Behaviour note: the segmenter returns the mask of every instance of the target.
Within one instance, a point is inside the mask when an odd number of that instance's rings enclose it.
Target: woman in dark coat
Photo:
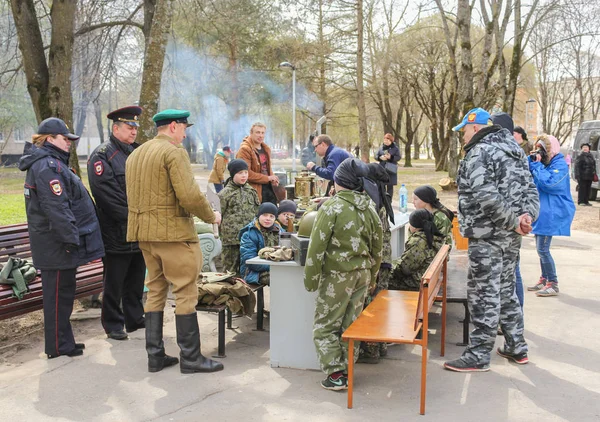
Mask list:
[[[84,344],[75,342],[70,320],[75,296],[77,266],[104,257],[104,247],[94,204],[82,182],[68,167],[70,143],[80,138],[70,133],[65,123],[57,118],[48,118],[41,123],[31,143],[27,143],[19,164],[19,169],[26,172],[24,193],[33,264],[41,272],[43,296],[45,344],[45,352],[50,359],[60,356],[78,356],[83,354]]]
[[[578,191],[578,205],[591,206],[589,201],[591,186],[593,180],[596,173],[596,164],[595,159],[590,152],[590,146],[587,142],[581,145],[581,152],[577,158],[575,165],[575,178],[577,181],[579,186]]]
[[[386,185],[386,191],[393,199],[393,187],[398,184],[397,177],[397,165],[401,158],[401,154],[399,149],[395,142],[393,137],[390,133],[386,133],[384,136],[383,144],[374,157],[387,171],[389,175],[389,181]],[[392,164],[393,166],[387,165]]]

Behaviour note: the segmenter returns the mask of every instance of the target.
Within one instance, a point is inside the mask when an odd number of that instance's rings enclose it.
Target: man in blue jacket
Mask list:
[[[333,176],[338,166],[347,158],[352,158],[351,154],[341,148],[334,146],[330,137],[327,135],[322,134],[311,141],[317,154],[323,158],[323,166],[318,166],[313,162],[308,162],[306,166],[308,170],[315,172],[321,178],[329,180],[327,191],[328,193],[333,185]]]

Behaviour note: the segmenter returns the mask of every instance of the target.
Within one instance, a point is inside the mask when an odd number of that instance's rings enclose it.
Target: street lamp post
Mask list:
[[[528,134],[529,132],[528,123],[529,105],[529,104],[534,103],[537,101],[531,97],[530,99],[526,100],[525,109],[525,130]]]
[[[292,69],[292,119],[292,150],[292,159],[293,157],[292,166],[292,171],[295,175],[296,169],[296,79],[295,74],[296,70],[295,66],[288,62],[283,62],[279,64],[279,67],[287,67]]]

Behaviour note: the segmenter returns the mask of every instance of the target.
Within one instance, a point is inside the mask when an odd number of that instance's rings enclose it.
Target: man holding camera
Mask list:
[[[523,315],[515,291],[515,268],[521,244],[521,237],[531,231],[531,222],[536,219],[539,211],[539,198],[522,149],[514,140],[511,131],[489,123],[490,115],[486,110],[475,108],[467,113],[460,124],[452,129],[463,133],[465,157],[460,164],[457,178],[459,201],[459,222],[461,235],[469,239],[468,304],[474,329],[471,335],[470,342],[460,358],[445,363],[444,368],[459,372],[481,372],[489,370],[489,365],[498,327],[502,328],[505,338],[504,347],[496,349],[499,355],[518,364],[528,364],[528,349],[523,334]]]

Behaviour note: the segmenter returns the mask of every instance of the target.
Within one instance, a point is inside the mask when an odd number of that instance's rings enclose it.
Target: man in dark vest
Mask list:
[[[110,138],[95,149],[88,160],[88,177],[91,190],[96,202],[101,229],[106,251],[104,259],[104,291],[102,305],[102,325],[108,337],[117,340],[124,340],[129,337],[124,330],[132,332],[145,326],[142,298],[146,268],[142,253],[136,242],[126,242],[128,211],[125,177],[125,165],[127,158],[138,145],[135,143],[138,127],[138,119],[143,109],[137,106],[131,106],[116,110],[108,114],[107,118],[113,121]]]

